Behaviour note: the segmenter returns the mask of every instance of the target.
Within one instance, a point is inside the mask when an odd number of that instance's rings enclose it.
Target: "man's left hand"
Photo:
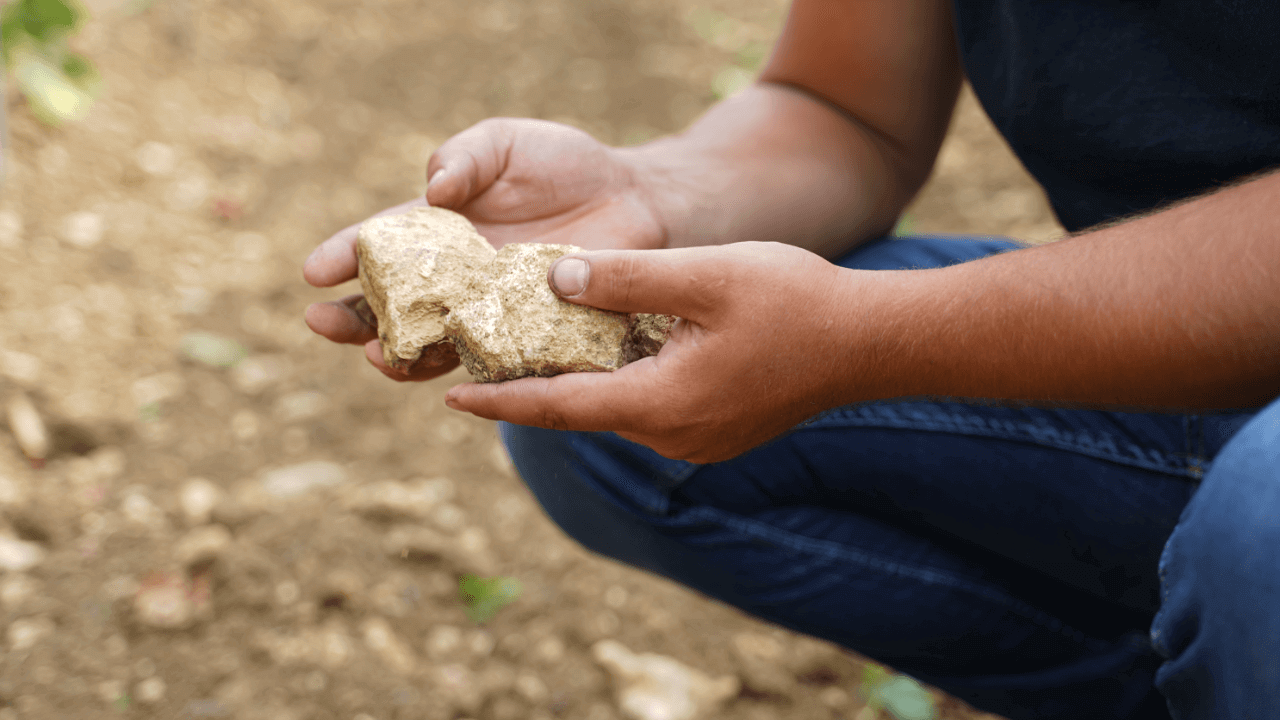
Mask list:
[[[668,314],[680,317],[662,351],[610,373],[577,373],[492,384],[463,384],[452,389],[445,400],[450,407],[490,419],[559,430],[612,431],[668,457],[704,463],[732,458],[783,433],[804,419],[839,404],[834,389],[857,370],[848,366],[858,353],[850,337],[851,321],[857,314],[847,272],[802,249],[775,243],[742,243],[724,246],[665,250],[584,252],[562,257],[549,271],[550,286],[566,301],[619,312]]]

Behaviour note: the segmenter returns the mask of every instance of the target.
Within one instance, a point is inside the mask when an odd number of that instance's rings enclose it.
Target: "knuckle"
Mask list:
[[[570,429],[566,417],[556,401],[556,397],[552,392],[551,383],[545,383],[538,406],[536,426],[547,429],[564,431]]]
[[[618,259],[608,274],[609,281],[607,289],[608,296],[618,302],[628,305],[632,302],[633,296],[636,292],[636,276],[640,269],[638,259],[630,254],[623,254]]]
[[[552,408],[544,408],[540,411],[537,426],[547,429],[564,431],[568,429],[568,425],[562,413]]]

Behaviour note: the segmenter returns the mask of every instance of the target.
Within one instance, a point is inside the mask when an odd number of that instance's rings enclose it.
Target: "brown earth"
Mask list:
[[[98,0],[77,45],[100,66],[106,90],[87,120],[57,130],[39,125],[10,92],[10,167],[0,204],[0,396],[31,398],[54,438],[43,468],[28,462],[11,433],[0,434],[0,642],[0,720],[101,717],[389,720],[419,718],[620,718],[611,681],[590,657],[593,642],[614,637],[635,651],[663,653],[714,675],[736,673],[747,688],[719,714],[725,718],[869,718],[857,686],[864,661],[828,645],[771,627],[673,585],[586,554],[549,523],[510,469],[491,424],[446,410],[441,395],[464,374],[410,387],[395,386],[365,364],[360,352],[313,337],[300,320],[306,304],[352,290],[316,291],[300,281],[300,261],[328,233],[423,191],[425,158],[444,138],[489,115],[535,116],[573,123],[612,143],[633,143],[677,129],[745,75],[777,29],[785,7],[776,0],[690,5],[672,0],[410,2],[406,0],[167,0],[143,10],[124,0]],[[1042,240],[1059,233],[1039,193],[966,95],[934,180],[909,213],[913,230],[998,233]],[[518,577],[524,594],[483,628],[470,623],[458,598],[458,576],[467,572]],[[944,697],[943,718],[978,717]],[[241,346],[248,358],[218,357]]]

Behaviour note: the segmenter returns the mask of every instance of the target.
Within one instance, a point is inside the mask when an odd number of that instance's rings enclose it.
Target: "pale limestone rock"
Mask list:
[[[407,368],[420,358],[423,348],[445,339],[445,318],[455,298],[463,296],[473,273],[494,257],[495,251],[463,216],[442,208],[421,207],[403,215],[374,218],[362,224],[358,237],[359,276],[366,298],[378,321],[385,362],[392,367]]]
[[[366,646],[381,658],[386,666],[397,674],[408,675],[415,669],[416,659],[411,649],[395,632],[385,619],[377,617],[368,618],[362,625],[361,630]]]
[[[348,509],[376,520],[425,520],[440,501],[440,491],[429,481],[421,479],[408,483],[388,480],[358,487],[344,497],[344,506]]]
[[[618,683],[618,703],[621,710],[635,720],[690,720],[714,716],[726,701],[739,693],[740,681],[731,675],[713,678],[672,658],[652,653],[635,654],[619,642],[612,640],[601,640],[592,647],[593,656]]]
[[[477,382],[496,382],[531,376],[550,376],[566,372],[611,371],[640,358],[656,354],[669,337],[673,317],[646,315],[629,316],[565,302],[554,295],[547,283],[547,270],[557,258],[582,249],[566,245],[510,244],[495,254],[464,217],[438,208],[419,208],[407,215],[374,219],[363,224],[359,236],[360,276],[384,346],[384,362],[402,370],[423,357],[445,359],[453,350]]]
[[[211,524],[198,527],[190,531],[179,540],[174,549],[175,559],[184,567],[199,566],[216,560],[232,543],[232,536],[226,527],[216,524]]]
[[[39,412],[26,394],[17,391],[8,401],[6,411],[9,427],[23,453],[34,462],[42,462],[47,456],[51,447],[50,435]]]
[[[34,617],[32,618],[19,618],[9,625],[6,632],[10,650],[15,651],[27,650],[55,632],[56,628],[52,621],[44,617]]]
[[[180,577],[174,574],[164,574],[149,579],[140,589],[135,596],[133,605],[136,619],[145,626],[164,629],[179,629],[189,626],[195,619],[196,610],[189,589]]]
[[[342,485],[348,478],[347,472],[339,465],[326,461],[310,461],[265,472],[261,479],[261,488],[268,494],[277,498],[292,498],[302,496],[314,490]]]
[[[625,314],[602,311],[561,301],[551,290],[546,278],[550,265],[561,256],[582,250],[573,246],[514,244],[503,247],[496,257],[475,276],[471,285],[471,297],[448,316],[448,329],[463,363],[478,382],[497,382],[528,376],[549,376],[567,372],[615,370],[625,364],[623,349],[630,319]]]
[[[0,535],[0,570],[11,572],[24,572],[33,568],[40,564],[46,558],[46,551],[38,544],[11,537]]]
[[[192,478],[185,483],[179,494],[179,503],[188,524],[192,526],[198,526],[210,522],[214,510],[225,496],[221,489],[208,480],[201,478]]]
[[[167,690],[167,686],[163,679],[158,677],[150,677],[143,680],[136,685],[134,695],[137,700],[142,704],[153,705],[160,702],[164,699]]]

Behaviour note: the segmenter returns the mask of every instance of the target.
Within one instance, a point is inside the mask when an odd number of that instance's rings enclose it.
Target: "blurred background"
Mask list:
[[[712,103],[750,83],[786,13],[782,0],[380,0],[93,0],[69,10],[62,0],[4,2],[6,176],[0,192],[0,393],[7,421],[0,435],[0,718],[102,718],[680,720],[678,697],[647,696],[593,650],[604,639],[676,661],[679,678],[735,678],[719,704],[698,707],[695,717],[861,720],[980,717],[963,705],[832,646],[761,623],[663,581],[586,554],[549,523],[515,475],[489,423],[445,409],[442,394],[465,373],[405,388],[368,368],[358,348],[332,346],[309,333],[301,318],[306,304],[356,291],[311,289],[300,280],[300,262],[329,233],[425,191],[425,160],[445,138],[490,115],[531,116],[573,124],[612,144],[635,144],[680,129]],[[933,178],[899,227],[914,232],[991,233],[1043,242],[1061,234],[1044,201],[966,90]]]

